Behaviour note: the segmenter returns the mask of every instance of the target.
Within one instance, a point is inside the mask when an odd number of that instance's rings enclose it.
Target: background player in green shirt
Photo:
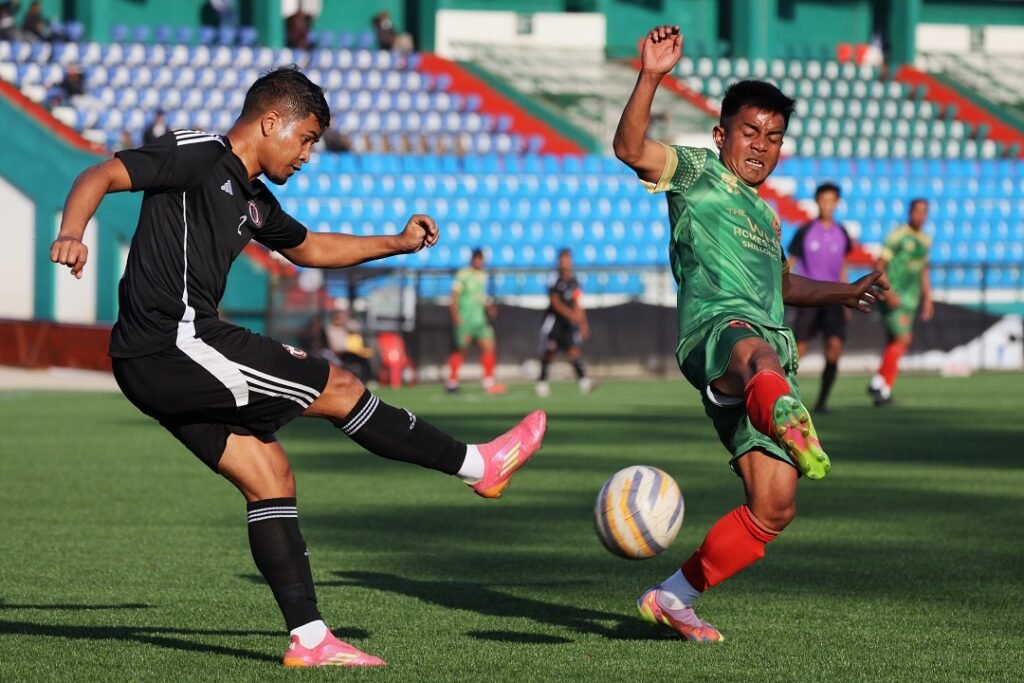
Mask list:
[[[899,360],[911,344],[913,323],[920,303],[922,320],[927,321],[932,318],[933,310],[927,262],[932,239],[922,231],[928,217],[929,206],[926,200],[920,198],[910,201],[908,222],[895,230],[887,237],[876,267],[885,271],[891,284],[891,290],[881,308],[887,337],[887,345],[878,371],[867,388],[877,406],[885,405],[891,402],[891,392],[897,376]]]
[[[720,641],[722,634],[694,614],[692,603],[707,588],[730,577],[763,556],[766,545],[794,519],[797,482],[801,473],[817,480],[828,472],[829,460],[821,448],[806,408],[800,401],[795,375],[797,358],[793,335],[783,324],[783,305],[808,306],[840,304],[867,312],[882,294],[874,285],[886,286],[877,271],[851,284],[815,281],[790,274],[780,242],[780,222],[772,210],[757,194],[757,189],[775,169],[794,102],[768,82],[745,81],[731,85],[723,101],[720,122],[712,131],[719,156],[705,149],[667,146],[646,138],[651,104],[662,77],[673,69],[683,53],[679,26],[659,26],[648,33],[642,47],[642,70],[615,134],[614,151],[653,192],[666,192],[671,231],[670,260],[678,288],[679,340],[676,357],[685,376],[701,394],[705,409],[732,457],[731,466],[743,480],[747,501],[717,521],[694,554],[667,580],[644,593],[638,604],[642,618],[670,627],[691,641]]]
[[[461,268],[456,274],[451,296],[450,311],[453,328],[454,349],[449,359],[450,372],[446,387],[449,392],[454,393],[459,390],[459,373],[466,351],[475,340],[479,344],[484,375],[482,386],[486,392],[492,394],[505,393],[505,387],[494,380],[496,357],[493,326],[489,322],[496,316],[496,309],[488,293],[488,276],[484,269],[484,255],[482,249],[475,249],[472,253],[469,267]]]

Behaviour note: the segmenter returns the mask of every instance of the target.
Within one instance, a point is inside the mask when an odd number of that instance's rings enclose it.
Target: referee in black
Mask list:
[[[286,66],[263,75],[248,90],[240,116],[225,136],[190,130],[171,131],[145,147],[120,151],[114,158],[86,169],[76,180],[66,200],[60,232],[51,249],[51,259],[79,278],[89,256],[81,236],[107,192],[144,191],[140,215],[119,289],[119,317],[112,331],[109,350],[118,387],[137,408],[155,419],[209,467],[232,482],[246,498],[250,546],[256,564],[272,589],[292,638],[283,663],[292,666],[344,665],[377,666],[385,662],[333,637],[318,612],[309,562],[297,519],[295,483],[287,455],[273,434],[298,415],[327,418],[363,448],[383,457],[414,463],[460,477],[482,497],[499,497],[510,477],[540,447],[546,416],[538,410],[510,431],[488,444],[466,445],[407,411],[383,403],[350,373],[305,352],[220,320],[216,312],[231,264],[251,239],[277,251],[299,267],[340,268],[433,246],[440,235],[432,218],[414,214],[399,235],[361,237],[310,232],[286,213],[258,176],[282,185],[309,160],[311,147],[329,126],[330,113],[322,90],[296,68]]]

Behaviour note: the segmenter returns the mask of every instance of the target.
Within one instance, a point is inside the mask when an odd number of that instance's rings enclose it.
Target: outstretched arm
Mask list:
[[[620,119],[614,138],[613,147],[615,155],[634,170],[640,179],[652,183],[659,182],[665,163],[665,146],[646,138],[652,102],[661,79],[675,67],[681,57],[683,40],[679,27],[664,25],[652,29],[645,37],[641,53],[642,68],[633,91]]]
[[[783,275],[783,299],[786,304],[801,307],[808,307],[840,304],[866,313],[871,311],[878,301],[886,300],[886,292],[889,288],[889,284],[882,272],[876,270],[851,283],[819,281],[788,273]]]
[[[82,241],[87,224],[94,215],[105,195],[112,192],[126,191],[132,189],[131,180],[124,164],[120,159],[114,158],[88,168],[77,177],[66,199],[60,228],[57,238],[51,245],[50,256],[52,262],[69,267],[72,275],[80,279],[88,257],[88,249]]]
[[[299,266],[323,268],[343,268],[394,255],[418,252],[421,248],[434,246],[439,237],[438,228],[433,219],[427,215],[417,214],[411,217],[402,232],[396,235],[362,236],[308,232],[304,241],[296,247],[280,250],[289,261]]]
[[[926,264],[922,269],[920,275],[920,285],[922,294],[921,305],[921,313],[923,322],[931,320],[934,314],[934,308],[930,284],[929,266]]]

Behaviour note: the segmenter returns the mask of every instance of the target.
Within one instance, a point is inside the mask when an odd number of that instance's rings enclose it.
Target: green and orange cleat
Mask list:
[[[479,496],[487,498],[498,498],[509,485],[512,475],[520,468],[526,464],[536,451],[540,449],[546,428],[546,412],[538,410],[531,413],[512,429],[488,443],[477,446],[485,464],[484,475],[480,481],[470,486]]]
[[[385,661],[379,658],[361,651],[349,644],[339,640],[328,632],[320,644],[312,648],[303,647],[298,636],[292,636],[290,644],[282,660],[283,665],[287,667],[309,667],[332,666],[357,667],[377,667],[386,665]]]
[[[687,607],[681,610],[674,610],[674,615],[662,608],[657,599],[660,587],[656,586],[646,591],[639,599],[637,604],[640,616],[644,621],[657,625],[661,625],[672,629],[685,639],[694,642],[721,642],[725,639],[715,627],[699,618],[691,607]]]
[[[817,480],[824,478],[830,470],[830,461],[828,456],[823,450],[807,409],[798,399],[788,394],[778,397],[773,407],[773,417],[774,439],[789,455],[808,479]]]

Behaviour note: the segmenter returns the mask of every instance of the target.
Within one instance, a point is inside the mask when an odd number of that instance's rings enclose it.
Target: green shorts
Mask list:
[[[800,399],[796,375],[798,360],[793,334],[787,327],[773,328],[746,322],[741,319],[722,319],[712,324],[702,333],[703,337],[684,359],[677,359],[684,376],[701,394],[706,414],[712,421],[722,443],[731,454],[730,465],[736,472],[736,460],[755,448],[796,467],[789,455],[768,436],[753,428],[747,415],[744,396],[726,396],[712,389],[711,384],[726,372],[733,348],[740,340],[753,337],[765,340],[777,354],[794,397]]]
[[[901,302],[901,306],[897,308],[889,308],[883,304],[880,308],[882,313],[884,327],[887,333],[891,337],[896,337],[912,333],[912,331],[917,310],[917,304],[916,300],[911,306],[904,305],[905,302]]]
[[[457,350],[463,350],[470,346],[473,341],[482,341],[493,340],[494,336],[493,327],[486,321],[480,322],[465,322],[461,323],[454,328],[454,343]]]

